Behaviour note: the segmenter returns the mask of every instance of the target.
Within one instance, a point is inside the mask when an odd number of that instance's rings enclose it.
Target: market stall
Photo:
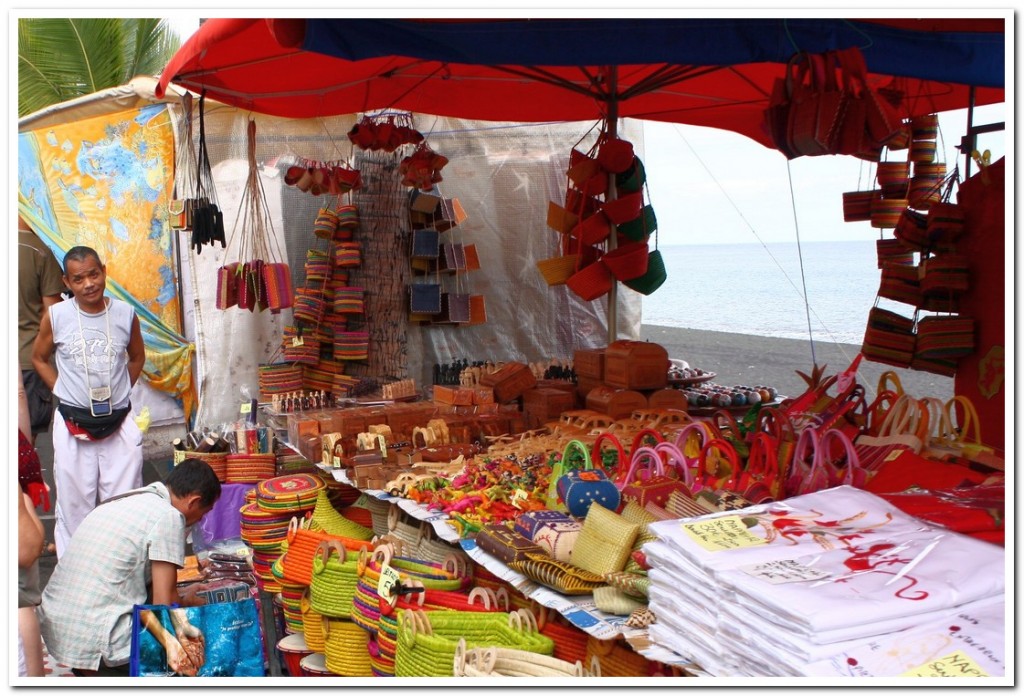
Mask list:
[[[806,393],[781,396],[769,386],[725,387],[652,344],[635,342],[640,297],[613,287],[653,292],[656,222],[642,177],[642,128],[622,115],[715,124],[781,147],[764,127],[771,89],[756,87],[757,100],[730,96],[731,113],[652,101],[676,80],[687,95],[722,77],[770,85],[791,53],[708,59],[712,45],[673,41],[696,55],[645,54],[636,63],[737,64],[728,70],[690,68],[670,79],[655,66],[632,97],[594,115],[591,99],[530,98],[507,88],[504,102],[459,94],[469,74],[442,50],[449,41],[400,41],[441,53],[400,69],[364,21],[212,20],[181,49],[155,90],[174,122],[176,173],[163,194],[169,216],[183,200],[195,211],[211,202],[198,185],[208,173],[223,219],[219,234],[189,220],[176,220],[188,319],[203,362],[198,417],[176,457],[200,456],[221,474],[231,501],[206,521],[190,581],[213,581],[262,603],[265,655],[271,675],[373,677],[892,676],[957,669],[995,678],[1010,672],[1004,647],[1003,442],[970,435],[970,398],[943,403],[902,393],[897,377],[870,400],[855,371],[809,375]],[[784,27],[809,52],[846,46],[850,32],[878,43],[868,65],[900,77],[891,130],[867,145],[862,120],[857,155],[912,142],[914,120],[961,103],[970,84],[978,100],[1000,100],[1002,82],[990,76],[992,26],[970,26],[977,43],[929,29],[929,37],[972,46],[961,77],[883,64],[885,43],[920,35],[893,22]],[[360,103],[328,84],[308,101],[259,95],[277,79],[322,78],[315,61],[368,69],[353,79]],[[857,601],[871,607],[871,620],[855,630],[839,619],[824,623],[797,610],[805,599],[844,608]],[[545,127],[460,120],[458,114],[494,119],[482,104],[524,121],[537,119],[515,109],[539,103],[564,107]],[[337,56],[323,37],[352,28],[375,53]],[[924,647],[897,660],[872,662],[861,655],[909,637]],[[587,78],[616,94],[632,90],[623,73],[594,69]],[[442,67],[451,66],[448,94],[413,90]],[[204,95],[196,104],[163,93],[170,82]],[[753,637],[759,652],[742,657],[720,648]],[[230,85],[253,61],[260,63],[258,84]],[[961,617],[983,628],[949,633],[942,622]],[[544,260],[573,258],[560,283]],[[643,265],[614,265],[633,242]],[[603,286],[580,284],[585,268],[601,271]],[[523,64],[508,52],[480,63]],[[444,29],[446,24],[403,22],[405,29]],[[948,81],[952,89],[927,93],[933,80]],[[704,609],[680,602],[680,586]],[[577,121],[603,116],[596,129]]]

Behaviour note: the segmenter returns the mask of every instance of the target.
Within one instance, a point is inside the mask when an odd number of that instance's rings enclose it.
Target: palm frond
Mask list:
[[[137,75],[157,75],[180,47],[180,41],[165,20],[152,18],[20,18],[18,28],[19,85],[18,112],[22,116],[61,102],[123,84]]]

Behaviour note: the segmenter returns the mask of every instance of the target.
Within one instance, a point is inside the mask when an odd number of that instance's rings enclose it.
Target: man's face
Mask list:
[[[194,505],[190,505],[188,509],[184,514],[186,523],[186,526],[191,527],[200,521],[204,515],[212,509],[212,506],[204,507],[200,507],[198,501]]]
[[[76,299],[87,304],[94,305],[102,301],[103,294],[105,290],[105,267],[95,257],[88,257],[83,260],[71,260],[67,261],[65,274],[63,278],[66,286],[70,289]]]

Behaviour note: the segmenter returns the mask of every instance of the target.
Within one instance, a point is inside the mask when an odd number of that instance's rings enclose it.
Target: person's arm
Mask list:
[[[29,567],[38,559],[42,552],[45,532],[42,524],[35,512],[33,505],[26,498],[19,487],[15,486],[18,503],[18,563],[20,567],[25,568]]]
[[[58,374],[56,369],[50,361],[55,349],[49,311],[44,309],[40,324],[40,328],[33,345],[32,356],[33,367],[37,373],[52,392],[56,383]]]
[[[139,614],[140,622],[144,629],[148,630],[164,649],[167,659],[168,667],[176,673],[186,676],[196,676],[202,664],[196,665],[176,637],[169,632],[162,624],[154,612],[150,610],[141,610]],[[174,623],[174,615],[172,610],[172,623]]]
[[[19,429],[31,442],[33,439],[33,435],[31,431],[31,420],[25,387],[20,369],[17,370],[18,378],[18,421]]]
[[[177,566],[169,562],[153,560],[151,567],[153,604],[189,606],[197,606],[205,603],[204,599],[195,595],[196,588],[192,587],[180,594],[177,589]]]
[[[130,339],[127,347],[128,359],[127,367],[131,385],[135,385],[142,371],[145,361],[145,352],[139,318],[135,316],[132,323]]]
[[[42,304],[44,309],[47,309],[57,303],[63,301],[63,294],[56,294],[54,295],[47,295],[42,297]]]

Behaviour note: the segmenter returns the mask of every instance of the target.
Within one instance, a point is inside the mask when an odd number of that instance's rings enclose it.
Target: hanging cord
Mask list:
[[[802,247],[800,239],[798,219],[796,212],[795,196],[792,182],[790,160],[787,159],[787,175],[791,200],[791,208],[793,213],[794,227],[796,238],[801,277],[801,281],[808,329],[809,340],[813,365],[817,365],[810,314],[810,308],[809,299],[807,294],[805,274],[802,253]]]
[[[761,244],[763,248],[779,269],[782,274],[801,298],[805,299],[805,295],[801,293],[792,280],[750,223],[743,214],[725,189],[713,174],[682,133],[676,126],[675,131],[687,146],[709,176],[715,183],[754,236]],[[833,344],[838,348],[843,357],[852,361],[852,357],[848,355],[842,344],[833,335],[825,323],[807,303],[808,308],[825,332],[832,340]],[[812,360],[814,356],[812,343]]]

